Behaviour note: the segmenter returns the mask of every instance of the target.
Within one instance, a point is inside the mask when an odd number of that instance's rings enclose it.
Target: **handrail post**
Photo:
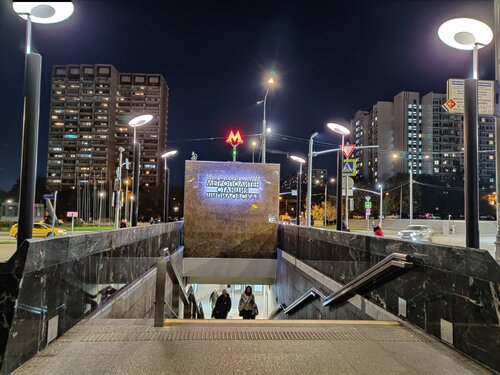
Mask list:
[[[164,303],[165,299],[166,279],[166,263],[167,263],[165,258],[158,258],[157,265],[156,281],[155,300],[154,323],[154,327],[164,327]]]

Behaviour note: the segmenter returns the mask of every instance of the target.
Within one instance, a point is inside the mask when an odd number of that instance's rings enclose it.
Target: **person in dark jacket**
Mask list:
[[[226,319],[229,312],[231,308],[231,299],[226,289],[223,289],[222,294],[218,297],[214,308],[212,312],[212,318],[217,319]]]

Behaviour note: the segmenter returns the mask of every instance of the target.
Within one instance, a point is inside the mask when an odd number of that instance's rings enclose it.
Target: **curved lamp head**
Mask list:
[[[302,164],[306,162],[305,159],[299,157],[295,155],[291,155],[290,158],[291,159],[297,162]]]
[[[141,115],[136,117],[129,121],[129,126],[133,127],[137,127],[142,126],[150,122],[153,118],[153,116],[148,114],[144,115]]]
[[[493,40],[493,33],[490,27],[484,23],[475,19],[465,18],[458,18],[447,21],[440,26],[438,30],[438,36],[444,43],[454,48],[464,50],[473,50],[476,44],[478,44],[478,49],[487,45]]]
[[[175,150],[172,150],[168,151],[161,155],[161,157],[165,159],[175,155],[179,151]]]
[[[28,13],[30,16],[30,20],[35,23],[48,24],[57,23],[65,20],[73,14],[74,8],[72,1],[55,1],[51,2],[35,1],[31,2],[17,1],[13,1],[13,9],[18,15],[24,19],[27,19]]]
[[[336,123],[327,123],[327,127],[333,131],[338,134],[344,135],[348,135],[350,134],[350,130],[344,126]]]

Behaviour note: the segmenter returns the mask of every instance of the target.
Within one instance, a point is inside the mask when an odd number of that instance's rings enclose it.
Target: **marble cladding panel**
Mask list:
[[[185,239],[185,257],[271,258],[275,258],[277,239],[277,223],[279,212],[279,164],[228,162],[186,161],[184,201]],[[238,187],[237,184],[251,184],[250,187]],[[229,181],[233,179],[245,179],[241,181]],[[222,187],[225,183],[230,187]]]
[[[454,347],[496,371],[500,371],[500,267],[487,251],[458,247],[448,247],[440,245],[417,243],[350,233],[291,226],[279,226],[279,241],[283,251],[295,256],[307,264],[342,284],[346,283],[393,252],[409,254],[414,264],[414,268],[405,273],[394,275],[367,292],[359,292],[362,296],[382,307],[394,315],[398,315],[398,303],[400,298],[406,300],[406,320],[441,339],[441,325],[443,320],[451,323],[453,327],[453,343]]]
[[[97,306],[102,298],[97,292],[111,285],[115,288],[120,288],[136,280],[154,265],[163,248],[168,246],[174,250],[180,245],[182,238],[183,222],[175,222],[164,224],[102,232],[29,241],[6,263],[0,265],[0,279],[2,283],[2,297],[0,301],[0,318],[3,323],[0,327],[0,346],[1,374],[8,374],[47,345],[47,335],[48,321],[57,316],[58,320],[58,337],[72,327]]]
[[[312,287],[318,288],[326,293],[333,292],[324,285],[318,285],[316,281],[312,279],[300,269],[286,261],[278,257],[277,265],[276,294],[280,303],[284,303],[288,306]],[[367,314],[348,302],[343,303],[339,308],[331,309],[323,307],[321,299],[312,299],[299,308],[289,314],[280,313],[278,319],[324,319],[347,320],[369,320],[371,319]]]

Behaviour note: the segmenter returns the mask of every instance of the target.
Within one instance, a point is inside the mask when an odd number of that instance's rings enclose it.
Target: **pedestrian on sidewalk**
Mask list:
[[[382,228],[380,224],[375,224],[373,228],[374,234],[375,236],[379,236],[383,237],[384,235],[383,230],[382,232]]]
[[[209,299],[210,304],[211,302],[211,306],[212,312],[215,307],[218,297],[218,293],[217,289],[214,289],[212,293],[210,294]]]

